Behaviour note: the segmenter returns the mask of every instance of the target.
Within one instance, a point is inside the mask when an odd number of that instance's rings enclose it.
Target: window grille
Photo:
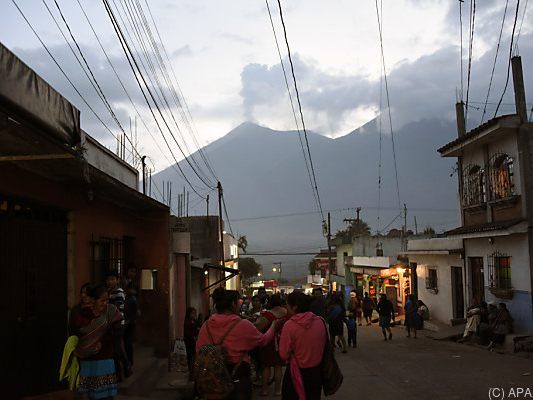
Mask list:
[[[490,159],[490,188],[491,200],[496,200],[508,198],[515,194],[514,175],[514,159],[506,154],[502,153],[495,153]]]
[[[432,268],[427,268],[426,281],[426,289],[429,289],[434,290],[438,289],[437,272],[437,270]]]
[[[487,198],[485,188],[485,170],[478,165],[470,164],[463,169],[463,206],[469,206],[478,205],[486,202]]]
[[[512,288],[511,283],[511,257],[506,254],[498,252],[496,252],[489,256],[488,257],[489,279],[489,284],[491,288],[498,289],[502,289],[507,290]]]
[[[123,240],[119,239],[103,238],[98,241],[93,241],[90,243],[91,247],[91,265],[93,277],[93,282],[102,283],[104,280],[107,273],[111,272],[115,272],[120,276],[122,275],[124,267],[124,245]]]

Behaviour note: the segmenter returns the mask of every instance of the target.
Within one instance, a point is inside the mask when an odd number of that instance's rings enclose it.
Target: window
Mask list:
[[[511,282],[511,257],[502,253],[496,252],[489,256],[488,255],[489,278],[489,284],[491,288],[495,289],[508,290],[512,289]]]
[[[124,240],[103,238],[98,241],[94,241],[90,243],[91,247],[91,263],[93,276],[92,277],[93,282],[103,282],[107,273],[112,271],[118,273],[119,275],[123,273],[124,265]]]
[[[486,202],[485,179],[485,170],[478,165],[469,164],[463,171],[463,206],[471,206],[481,204]]]
[[[512,196],[515,194],[514,179],[514,162],[513,158],[503,153],[496,153],[491,157],[490,164],[491,171],[490,172],[490,184],[491,200],[495,200],[504,199]]]
[[[438,288],[437,279],[437,270],[433,268],[427,268],[426,281],[426,289],[435,290],[439,289]]]

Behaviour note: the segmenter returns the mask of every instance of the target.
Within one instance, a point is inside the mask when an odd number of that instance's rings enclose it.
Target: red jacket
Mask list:
[[[209,319],[202,327],[199,333],[196,345],[196,353],[204,345],[212,343],[207,332],[206,324],[208,324],[214,342],[217,343],[236,320],[241,320],[226,337],[222,346],[227,353],[228,362],[235,364],[241,361],[250,362],[250,358],[248,352],[258,347],[264,346],[270,343],[274,337],[274,331],[271,327],[264,335],[249,321],[241,318],[237,315],[214,314]]]
[[[327,338],[325,325],[322,319],[311,312],[299,313],[294,315],[284,324],[279,345],[279,353],[282,360],[286,361],[293,354],[300,368],[308,368],[318,366],[321,362]]]

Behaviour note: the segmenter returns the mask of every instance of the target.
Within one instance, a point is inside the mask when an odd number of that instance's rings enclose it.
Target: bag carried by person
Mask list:
[[[321,376],[323,389],[325,396],[329,396],[335,394],[343,383],[343,375],[338,365],[334,356],[333,349],[330,342],[326,325],[324,320],[323,320],[326,331],[326,341],[321,364]]]
[[[228,335],[241,320],[236,320],[230,327],[218,342],[215,343],[211,334],[208,321],[206,327],[211,343],[206,345],[201,346],[198,353],[195,358],[195,369],[194,373],[197,389],[201,397],[208,399],[225,399],[234,390],[233,374],[239,365],[235,366],[234,370],[230,373],[227,366],[227,356],[225,351],[222,346],[223,342]]]

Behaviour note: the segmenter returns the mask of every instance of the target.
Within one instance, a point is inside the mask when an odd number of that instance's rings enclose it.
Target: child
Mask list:
[[[348,346],[352,346],[354,348],[358,347],[357,346],[357,326],[353,313],[350,313],[349,319],[346,321],[348,332]]]

